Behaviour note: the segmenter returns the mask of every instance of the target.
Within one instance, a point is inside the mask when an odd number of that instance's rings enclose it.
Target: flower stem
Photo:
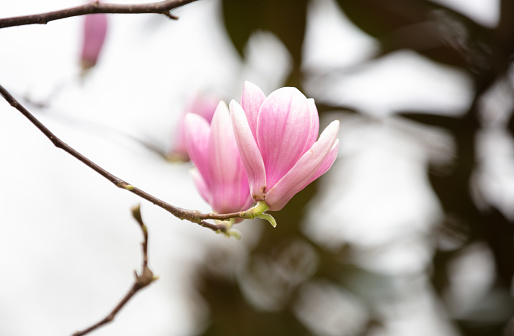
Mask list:
[[[242,218],[249,219],[253,219],[257,217],[266,220],[275,228],[277,224],[274,218],[270,215],[265,213],[269,208],[265,201],[259,201],[255,206],[243,212],[243,214]]]

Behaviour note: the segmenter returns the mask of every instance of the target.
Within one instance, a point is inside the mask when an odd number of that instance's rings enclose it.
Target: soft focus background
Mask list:
[[[207,212],[209,208],[196,191],[189,176],[190,163],[169,163],[164,157],[173,148],[177,122],[187,105],[201,93],[238,101],[245,79],[256,83],[268,94],[281,86],[295,86],[317,101],[322,127],[335,118],[341,120],[339,159],[327,174],[293,198],[283,210],[274,214],[278,228],[256,220],[238,224],[243,240],[228,239],[189,222],[181,221],[145,201],[141,209],[150,234],[150,267],[161,278],[136,296],[112,323],[93,335],[345,335],[349,336],[458,335],[514,335],[512,284],[514,268],[514,113],[514,1],[505,0],[202,0],[172,12],[181,18],[176,22],[158,15],[111,15],[105,46],[98,63],[81,81],[79,62],[83,18],[72,18],[39,25],[0,29],[0,82],[63,140],[117,176],[175,205]],[[139,269],[141,234],[129,211],[141,199],[117,188],[73,158],[55,147],[15,110],[2,100],[0,104],[0,335],[68,335],[103,318],[132,285],[134,269]],[[0,17],[37,13],[81,4],[70,0],[0,2]]]

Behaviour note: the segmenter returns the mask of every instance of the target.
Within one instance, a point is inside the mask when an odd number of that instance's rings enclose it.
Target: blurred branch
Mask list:
[[[139,14],[150,13],[161,14],[175,20],[178,18],[170,13],[171,10],[195,1],[197,0],[166,0],[157,2],[144,4],[109,4],[96,1],[70,8],[49,12],[37,14],[5,18],[0,19],[0,28],[33,24],[46,24],[51,21],[77,16],[102,13],[119,14]]]
[[[245,212],[241,212],[226,214],[216,214],[214,213],[204,214],[196,210],[189,210],[174,206],[134,186],[107,171],[79,152],[61,140],[44,125],[20,103],[0,84],[0,94],[9,104],[20,112],[35,126],[58,148],[63,150],[77,159],[111,182],[119,188],[127,190],[152,203],[162,208],[178,218],[189,221],[210,229],[216,232],[228,233],[230,229],[228,225],[220,224],[213,224],[205,221],[206,219],[225,220],[232,218],[245,218]]]
[[[112,322],[118,313],[133,296],[140,290],[151,284],[151,283],[157,279],[153,274],[153,273],[148,266],[148,232],[141,215],[140,208],[140,204],[132,208],[132,214],[142,231],[144,239],[142,245],[142,266],[140,274],[135,273],[135,280],[130,290],[112,311],[105,317],[103,319],[84,330],[74,333],[73,336],[82,336],[87,334],[108,323]]]
[[[403,118],[423,124],[430,126],[440,127],[452,132],[458,127],[459,123],[459,117],[449,115],[445,115],[441,113],[436,113],[440,111],[400,111],[396,114]]]

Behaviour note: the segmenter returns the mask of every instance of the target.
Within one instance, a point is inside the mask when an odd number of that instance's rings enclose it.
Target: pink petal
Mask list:
[[[190,113],[186,115],[185,122],[185,138],[186,146],[189,156],[199,171],[208,186],[210,183],[210,172],[209,165],[210,165],[207,153],[208,153],[208,145],[210,133],[210,128],[208,123],[202,116]]]
[[[84,19],[84,33],[81,56],[81,61],[83,69],[88,69],[92,67],[96,64],[103,46],[107,32],[108,26],[107,14],[93,14],[91,15],[86,15]]]
[[[218,213],[226,213],[235,212],[248,209],[253,202],[250,196],[248,181],[244,167],[240,161],[239,166],[236,173],[233,177],[233,181],[226,181],[225,184],[221,185],[217,188],[213,188],[212,205],[213,209]]]
[[[236,174],[234,177],[234,184],[236,188],[233,199],[233,204],[237,206],[237,207],[228,210],[227,212],[234,212],[248,209],[254,203],[250,193],[248,179],[246,171],[240,156],[237,163],[236,162],[237,168]]]
[[[193,113],[197,114],[203,117],[210,123],[211,123],[214,113],[218,105],[220,100],[216,97],[212,96],[209,96],[205,94],[199,94],[190,102],[187,111]]]
[[[189,101],[182,115],[179,119],[176,126],[174,137],[174,143],[168,157],[173,161],[189,161],[189,158],[185,142],[185,129],[184,131],[185,116],[189,113],[197,114],[205,118],[210,123],[219,101],[219,100],[214,97],[199,94]]]
[[[193,181],[200,194],[205,201],[210,204],[211,204],[212,199],[211,194],[209,190],[209,188],[206,183],[202,176],[197,169],[192,169],[190,173],[193,179]]]
[[[336,141],[332,147],[332,148],[328,155],[326,156],[321,165],[316,172],[312,178],[299,190],[302,190],[311,183],[324,174],[329,170],[335,161],[337,157],[339,148],[339,139],[336,139]]]
[[[312,105],[300,91],[295,88],[285,87],[277,90],[270,94],[261,107],[258,117],[257,138],[258,146],[261,152],[266,172],[267,190],[271,189],[296,163],[305,152],[307,148],[311,147],[317,137],[317,111],[312,111]]]
[[[212,121],[208,155],[210,159],[210,171],[211,181],[210,188],[212,199],[211,205],[216,212],[229,212],[241,210],[241,206],[249,201],[249,188],[246,173],[242,164],[240,157],[231,123],[228,107],[224,102],[220,102],[217,108]]]
[[[305,145],[302,151],[304,153],[315,143],[318,137],[319,133],[319,115],[315,104],[314,99],[311,98],[307,100],[309,107],[309,109],[311,121],[310,125],[309,136],[306,140]]]
[[[339,128],[339,121],[333,121],[323,132],[318,140],[301,158],[297,163],[272,189],[267,192],[265,201],[270,206],[270,210],[275,211],[282,209],[293,196],[304,188],[322,173],[326,172],[335,159],[338,146],[337,135]]]
[[[249,125],[244,111],[240,105],[235,101],[231,101],[230,108],[234,133],[241,158],[247,173],[250,187],[250,193],[254,201],[264,200],[264,191],[266,187],[266,174],[262,157]]]
[[[211,125],[211,131],[209,141],[209,149],[208,154],[210,165],[212,179],[222,184],[231,180],[236,173],[237,168],[234,164],[239,160],[239,154],[231,124],[230,116],[227,105],[222,101],[220,101],[214,114]]]
[[[241,99],[241,105],[245,113],[253,135],[256,139],[257,119],[258,114],[260,108],[266,97],[260,88],[256,85],[252,83],[247,81],[245,82]]]

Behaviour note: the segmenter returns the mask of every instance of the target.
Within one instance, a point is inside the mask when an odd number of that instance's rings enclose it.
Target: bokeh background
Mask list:
[[[277,229],[257,220],[237,224],[243,238],[238,242],[176,218],[144,201],[141,209],[150,234],[150,266],[160,279],[135,297],[112,323],[94,335],[397,335],[514,335],[512,284],[514,265],[514,150],[512,138],[514,130],[514,2],[510,0],[201,0],[174,11],[179,21],[156,15],[110,15],[108,35],[99,63],[81,78],[79,63],[83,18],[72,18],[39,25],[0,29],[0,82],[62,139],[116,175],[174,205],[209,212],[209,208],[196,192],[189,176],[190,163],[167,162],[180,116],[198,95],[207,94],[227,101],[239,99],[245,79],[259,85],[267,94],[282,86],[294,86],[316,100],[323,127],[335,118],[341,121],[339,158],[328,173],[294,197],[283,210],[275,214]],[[139,269],[141,235],[129,209],[142,200],[117,188],[53,145],[7,103],[0,101],[0,335],[67,335],[90,325],[106,315],[131,286],[133,270]],[[66,8],[81,1],[0,1],[1,18]]]

